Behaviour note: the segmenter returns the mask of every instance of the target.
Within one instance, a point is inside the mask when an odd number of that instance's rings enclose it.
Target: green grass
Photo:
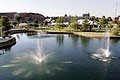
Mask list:
[[[104,37],[105,36],[105,32],[76,32],[78,35],[90,37]],[[110,35],[112,37],[120,37],[120,36],[116,35],[118,36],[112,34],[111,32]]]
[[[94,30],[93,28],[94,32],[86,32],[76,31],[71,28],[67,27],[63,28],[65,29],[61,29],[59,30],[58,28],[54,27],[55,28],[43,27],[35,27],[30,29],[35,30],[45,31],[52,32],[75,32],[79,35],[87,36],[98,37],[103,37],[104,35],[105,30],[106,32],[106,28],[104,28],[101,30],[97,29],[99,28],[94,28]],[[110,36],[117,36],[115,35],[114,35],[111,33],[110,32]],[[111,30],[111,29],[110,28],[110,30]]]
[[[45,27],[34,27],[29,29],[40,30],[49,30],[51,28]]]

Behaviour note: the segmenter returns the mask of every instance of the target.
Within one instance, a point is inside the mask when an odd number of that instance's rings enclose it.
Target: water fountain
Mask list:
[[[38,42],[37,40],[37,44],[36,51],[32,51],[34,52],[30,51],[28,54],[26,53],[23,55],[16,56],[15,59],[12,60],[8,63],[10,64],[7,64],[0,66],[0,68],[12,68],[16,67],[17,68],[10,73],[13,73],[11,74],[15,76],[18,75],[22,75],[21,76],[26,78],[29,77],[33,74],[35,73],[39,73],[39,75],[46,74],[50,74],[51,71],[49,70],[53,68],[53,65],[52,67],[48,65],[51,65],[46,60],[49,55],[50,54],[46,54],[43,52],[42,45],[39,40]],[[25,73],[27,74],[23,75],[21,74]]]
[[[39,43],[39,41],[37,41],[37,48],[35,53],[31,53],[33,54],[31,55],[34,60],[36,60],[36,63],[40,63],[44,61],[46,58],[46,56],[47,58],[49,54],[47,54],[43,53],[42,48],[42,44]]]
[[[99,49],[97,53],[91,55],[91,58],[101,60],[99,61],[107,62],[111,62],[109,61],[113,58],[111,54],[110,47],[110,39],[109,30],[107,30],[107,32],[105,34],[105,38],[102,39],[105,40],[104,46],[106,47],[100,49],[100,51]],[[105,45],[105,43],[106,43],[106,44]]]
[[[103,55],[105,58],[109,58],[111,54],[110,49],[109,51],[110,46],[109,48],[110,44],[110,40],[109,29],[105,34],[106,41],[107,45],[106,43],[106,49],[102,49],[103,53]]]
[[[9,64],[2,65],[1,64],[0,69],[3,68],[8,68],[6,69],[11,68],[9,69],[14,68],[12,72],[11,72],[13,76],[15,76],[19,75],[20,77],[27,78],[31,77],[33,74],[38,74],[41,78],[41,79],[45,77],[42,75],[47,75],[51,76],[49,75],[54,75],[54,74],[56,70],[59,71],[64,70],[62,69],[63,65],[67,64],[71,64],[73,62],[71,61],[60,61],[58,62],[54,61],[56,62],[47,61],[48,57],[50,54],[45,54],[43,51],[42,47],[42,43],[39,42],[41,41],[37,41],[37,46],[36,51],[34,51],[30,53],[27,54],[26,52],[25,54],[20,56],[16,56],[15,59],[11,60],[9,63]]]

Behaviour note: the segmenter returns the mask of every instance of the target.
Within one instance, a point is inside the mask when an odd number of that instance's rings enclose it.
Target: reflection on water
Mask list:
[[[13,44],[5,47],[0,48],[0,55],[10,51],[11,49],[16,43]]]
[[[75,45],[76,45],[79,39],[79,36],[78,35],[74,35],[70,34],[68,35],[72,40]]]
[[[56,37],[56,42],[60,45],[58,46],[62,46],[64,43],[64,35],[62,34],[57,34]]]
[[[81,37],[81,41],[84,46],[88,46],[89,44],[90,39],[89,38]]]
[[[92,39],[76,36],[72,35],[56,34],[38,34],[30,36],[28,36],[25,34],[16,34],[12,36],[15,36],[17,39],[17,44],[8,51],[9,54],[0,55],[0,80],[77,80],[75,79],[82,80],[119,80],[120,78],[119,59],[117,60],[112,60],[109,64],[101,62],[101,61],[91,59],[90,56],[92,53],[97,51],[101,45],[100,42],[104,42],[102,40],[98,39]],[[117,56],[120,56],[120,52],[119,47],[120,41],[111,44],[110,49],[112,49],[113,53],[117,53]],[[39,46],[36,47],[37,40],[38,42],[39,41],[42,43],[42,47],[40,43]],[[48,55],[46,58],[42,60],[42,56],[45,56]],[[50,36],[55,36],[53,37],[48,37]],[[111,39],[110,44],[112,41]],[[19,37],[19,38],[16,37],[20,36]],[[43,37],[45,36],[46,38]],[[41,57],[41,61],[40,59]]]
[[[26,36],[30,39],[41,39],[54,37],[56,36],[52,35],[41,33],[37,33],[35,36],[34,34],[30,36]]]
[[[63,66],[66,64],[70,64],[73,62],[71,61],[56,61],[58,62],[54,61],[52,62],[50,58],[51,57],[53,57],[51,56],[55,54],[45,53],[42,48],[42,44],[39,43],[39,41],[37,41],[37,46],[35,51],[31,51],[27,53],[26,54],[26,50],[24,54],[17,56],[13,59],[8,62],[8,64],[4,64],[0,66],[0,69],[5,69],[9,70],[9,69],[13,68],[12,73],[11,71],[13,77],[14,76],[19,76],[23,78],[29,79],[30,78],[35,74],[39,75],[41,79],[45,80],[44,79],[45,76],[42,75],[48,75],[50,76],[55,75],[56,70],[57,71],[61,71],[63,70]]]
[[[33,54],[31,55],[32,54],[27,54],[25,55],[16,57],[14,60],[10,61],[10,63],[5,65],[0,66],[0,69],[4,68],[9,69],[13,68],[16,69],[12,71],[12,74],[16,76],[17,75],[18,75],[25,78],[29,77],[35,74],[38,74],[41,78],[43,74],[44,75],[54,75],[55,73],[53,72],[57,70],[58,71],[64,70],[61,68],[66,64],[70,64],[73,62],[69,61],[63,61],[55,63],[51,63],[51,61],[49,64],[49,61],[44,61],[39,64],[36,64],[36,60],[37,59],[33,58]]]
[[[26,32],[27,36],[37,35],[36,34],[38,33],[36,32]]]
[[[120,40],[118,39],[111,39],[111,42],[114,44],[118,43]]]
[[[5,50],[3,49],[0,50],[0,55],[4,54],[5,52]]]

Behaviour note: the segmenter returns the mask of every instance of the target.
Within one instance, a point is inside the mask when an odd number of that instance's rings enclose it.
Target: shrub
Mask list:
[[[119,35],[119,32],[115,30],[113,30],[112,33],[114,35]]]
[[[56,28],[60,30],[64,28],[65,26],[66,25],[62,24],[59,23],[55,25]]]

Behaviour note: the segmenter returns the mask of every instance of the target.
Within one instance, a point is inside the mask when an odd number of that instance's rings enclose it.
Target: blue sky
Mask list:
[[[79,16],[83,14],[84,13],[88,13],[88,12],[92,14],[90,15],[101,16],[103,15],[110,16],[114,17],[115,16],[116,2],[117,1],[118,3],[117,10],[117,14],[120,15],[120,2],[119,0],[0,0],[0,12],[35,12],[40,13],[46,16],[61,16],[65,14],[72,15],[77,15]]]

